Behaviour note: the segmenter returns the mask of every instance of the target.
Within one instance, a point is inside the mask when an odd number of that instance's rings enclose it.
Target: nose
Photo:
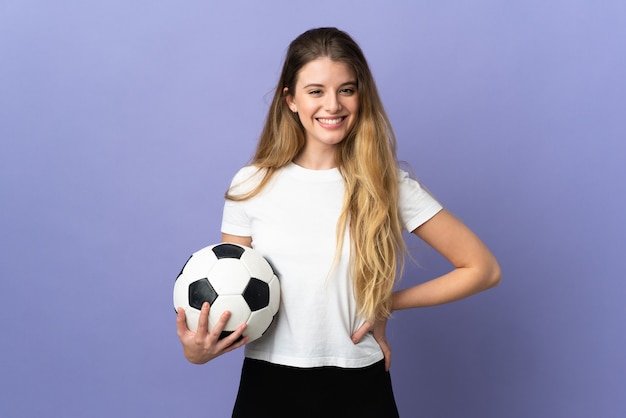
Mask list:
[[[324,106],[326,111],[332,114],[339,112],[342,108],[342,107],[339,96],[336,94],[328,94],[326,97],[326,102],[325,100]]]

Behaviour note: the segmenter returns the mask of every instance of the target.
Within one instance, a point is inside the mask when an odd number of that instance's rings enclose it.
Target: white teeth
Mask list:
[[[328,119],[320,118],[319,117],[318,121],[324,124],[337,124],[339,123],[344,119],[342,118]]]

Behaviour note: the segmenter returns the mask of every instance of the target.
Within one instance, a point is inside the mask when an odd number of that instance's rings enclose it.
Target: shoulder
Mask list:
[[[237,179],[239,180],[248,178],[256,176],[263,171],[262,169],[254,165],[246,165],[248,166],[241,167],[235,174],[233,179]]]
[[[421,181],[417,178],[415,174],[401,168],[396,169],[398,173],[399,193],[401,199],[406,199],[410,196],[414,196],[420,198],[425,198],[435,200],[434,196],[432,194]]]
[[[264,176],[265,170],[253,165],[248,165],[239,169],[233,177],[230,186],[232,192],[239,193],[245,193],[255,188],[260,183]]]
[[[401,168],[397,168],[397,174],[400,190],[407,189],[412,190],[417,189],[419,190],[424,188],[421,183],[414,174],[412,174],[405,170]]]

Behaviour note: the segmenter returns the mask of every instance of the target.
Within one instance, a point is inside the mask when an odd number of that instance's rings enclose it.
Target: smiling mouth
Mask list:
[[[322,123],[320,124],[331,125],[335,125],[340,123],[345,120],[346,117],[337,117],[333,118],[317,118],[318,122]]]

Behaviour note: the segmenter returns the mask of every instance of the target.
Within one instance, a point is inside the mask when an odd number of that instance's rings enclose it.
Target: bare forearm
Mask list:
[[[454,269],[448,273],[427,282],[393,293],[392,309],[396,310],[439,305],[459,300],[497,285],[500,281],[501,271],[498,263],[494,256],[476,235],[460,221],[447,211],[443,210],[412,232],[418,236],[434,248],[450,262]]]
[[[422,307],[433,306],[447,303],[462,299],[495,286],[500,282],[500,270],[497,264],[485,269],[458,268],[444,275],[434,279],[403,290],[396,291],[393,295],[393,310],[397,310]]]

